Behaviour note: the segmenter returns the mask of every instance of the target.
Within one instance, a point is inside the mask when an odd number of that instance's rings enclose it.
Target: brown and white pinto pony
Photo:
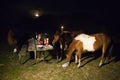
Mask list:
[[[12,52],[17,52],[17,48],[18,48],[17,44],[17,40],[15,39],[15,35],[13,31],[10,29],[8,33],[8,39],[7,37],[8,41],[9,49],[12,50],[14,51]]]
[[[80,67],[81,65],[81,59],[82,53],[87,52],[94,52],[100,49],[102,49],[101,59],[99,65],[100,67],[103,63],[103,60],[105,57],[106,52],[108,48],[111,43],[111,40],[106,34],[102,33],[96,33],[98,34],[93,34],[89,35],[85,34],[80,34],[75,37],[69,47],[67,54],[66,53],[67,62],[62,65],[62,67],[67,67],[70,63],[71,57],[74,51],[76,51],[75,62],[76,63],[78,63],[77,67]],[[111,51],[111,49],[108,50]]]

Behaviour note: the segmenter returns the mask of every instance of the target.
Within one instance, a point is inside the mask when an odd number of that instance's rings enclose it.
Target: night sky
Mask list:
[[[18,0],[2,0],[1,2],[0,0],[0,5],[1,11],[0,16],[1,22],[0,20],[1,28],[2,28],[0,31],[5,31],[2,29],[6,29],[13,28],[19,31],[18,32],[19,34],[20,30],[24,32],[27,30],[30,31],[40,31],[38,32],[45,31],[55,31],[59,27],[62,25],[64,25],[66,29],[71,29],[79,30],[83,29],[90,32],[94,32],[98,30],[102,31],[106,31],[114,33],[114,34],[119,33],[118,29],[119,25],[119,16],[120,12],[119,11],[120,7],[119,6],[119,2],[111,1],[106,1],[88,0]],[[37,12],[39,12],[40,16],[39,17],[35,17],[35,14],[33,14]]]

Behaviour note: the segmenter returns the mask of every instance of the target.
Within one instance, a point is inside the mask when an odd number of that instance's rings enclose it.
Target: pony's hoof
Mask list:
[[[15,49],[14,47],[13,53],[16,53],[17,51],[16,47]]]
[[[78,63],[77,68],[80,68],[80,65]]]
[[[63,64],[62,67],[66,67],[69,66],[69,62],[67,62]]]
[[[100,63],[102,64],[99,64],[99,68],[100,67],[104,64]]]

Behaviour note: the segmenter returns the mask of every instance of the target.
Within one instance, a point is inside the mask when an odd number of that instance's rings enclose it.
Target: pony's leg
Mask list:
[[[101,60],[99,64],[99,66],[102,66],[103,62],[103,59],[105,59],[104,56],[105,58],[105,54],[107,50],[108,49],[111,42],[108,38],[105,40],[104,39],[104,43],[102,49],[102,53]],[[112,50],[113,45],[112,47],[111,45],[111,50]],[[112,52],[113,51],[111,51],[111,52]]]
[[[76,54],[75,56],[75,63],[77,64],[78,63],[78,59],[76,58],[78,58]]]
[[[76,48],[75,49],[76,42],[73,41],[70,46],[67,54],[66,53],[67,62],[62,65],[62,67],[66,67],[69,66],[71,58],[73,52]]]
[[[78,58],[78,63],[77,67],[79,68],[81,65],[81,51],[79,51],[77,52]]]
[[[99,67],[101,67],[103,63],[104,54],[106,54],[104,52],[106,51],[102,50],[102,54],[101,59],[99,65]]]
[[[69,66],[72,54],[73,50],[69,50],[66,56],[67,58],[67,62],[62,65],[62,67],[65,67]]]
[[[102,52],[101,59],[99,65],[99,67],[101,67],[103,63],[103,58],[104,60],[105,53],[107,49],[106,44],[104,44],[102,48]]]
[[[17,44],[14,45],[13,53],[16,53],[18,50]]]
[[[64,46],[60,40],[60,57],[59,55],[60,59],[58,60],[62,60],[64,49],[63,51]]]
[[[77,67],[79,68],[81,65],[81,59],[78,59],[78,63]]]
[[[110,62],[111,58],[114,45],[112,44],[109,50],[108,59]]]
[[[102,66],[103,62],[104,61],[100,60],[99,67]]]
[[[106,57],[105,63],[109,63],[111,59],[113,47],[115,45],[111,44],[113,45],[110,45],[109,50],[109,52],[107,56]]]

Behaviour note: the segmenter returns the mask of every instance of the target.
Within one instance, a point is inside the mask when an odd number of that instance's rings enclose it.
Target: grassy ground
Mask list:
[[[95,59],[97,60],[93,60],[86,64],[86,62],[88,62],[92,57],[87,58],[82,61],[82,64],[85,64],[83,67],[79,68],[78,69],[76,65],[73,61],[68,68],[62,68],[61,65],[66,61],[64,60],[58,63],[54,64],[49,64],[42,62],[39,63],[34,65],[32,64],[35,62],[34,59],[31,59],[27,61],[27,62],[23,64],[19,64],[18,57],[18,55],[16,54],[10,53],[5,45],[3,45],[0,50],[0,80],[120,80],[120,61],[114,61],[101,67],[98,67],[98,66],[100,59],[100,58]],[[113,60],[116,57],[112,57]],[[27,58],[29,57],[25,57],[25,59]],[[27,56],[29,56],[28,54]]]

